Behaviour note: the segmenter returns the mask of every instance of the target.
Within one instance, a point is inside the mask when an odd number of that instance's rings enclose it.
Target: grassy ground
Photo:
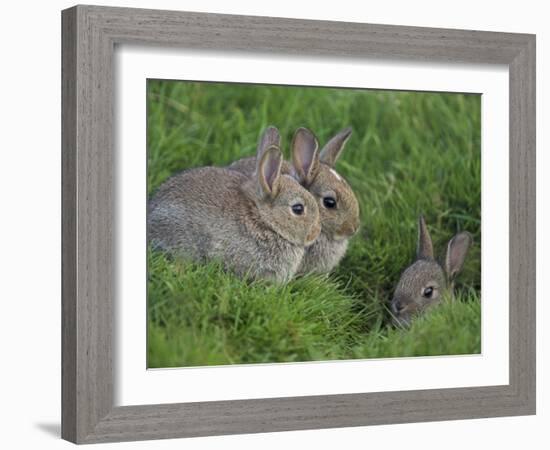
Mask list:
[[[206,165],[226,165],[241,157],[253,155],[259,134],[269,123],[278,127],[283,135],[283,149],[288,158],[288,141],[298,126],[310,127],[323,143],[340,129],[351,125],[355,131],[336,167],[353,187],[361,206],[361,232],[352,239],[348,253],[336,271],[329,276],[310,276],[298,279],[283,287],[243,282],[214,265],[198,266],[170,259],[158,252],[148,252],[148,366],[155,367],[453,354],[480,353],[480,210],[481,204],[480,97],[472,95],[297,88],[149,81],[147,91],[148,113],[148,189],[151,194],[167,177],[184,168]],[[472,232],[475,242],[457,286],[457,301],[447,301],[414,323],[408,331],[388,326],[387,304],[401,271],[413,260],[418,212],[424,213],[437,251],[441,253],[454,233],[464,229]]]

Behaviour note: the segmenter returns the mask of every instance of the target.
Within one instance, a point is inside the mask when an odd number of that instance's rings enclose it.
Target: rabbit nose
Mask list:
[[[359,224],[355,224],[353,223],[351,224],[345,224],[340,228],[338,232],[338,236],[340,236],[343,238],[345,238],[353,236],[357,231],[359,227]]]
[[[396,300],[392,301],[392,309],[395,314],[399,314],[404,308],[404,306],[400,300]]]
[[[306,237],[306,244],[311,244],[316,240],[320,233],[321,229],[321,228],[320,224],[316,223],[310,228],[308,235]]]

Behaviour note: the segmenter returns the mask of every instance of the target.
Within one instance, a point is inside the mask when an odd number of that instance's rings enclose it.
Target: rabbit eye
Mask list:
[[[332,197],[324,197],[323,199],[323,203],[324,207],[328,209],[332,209],[336,208],[336,200]]]
[[[291,206],[292,212],[296,215],[302,215],[304,212],[304,205],[300,203],[297,203]]]
[[[426,298],[431,298],[433,294],[433,289],[432,287],[428,287],[424,289],[422,295]]]

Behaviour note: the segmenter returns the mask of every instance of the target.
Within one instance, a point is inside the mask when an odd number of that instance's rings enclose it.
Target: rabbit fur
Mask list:
[[[266,132],[258,145],[258,158],[252,178],[227,168],[205,167],[190,169],[173,176],[161,185],[149,202],[148,221],[148,237],[152,247],[195,261],[217,260],[241,277],[265,279],[279,283],[287,282],[294,276],[303,258],[305,247],[315,241],[320,232],[319,213],[316,201],[311,194],[290,176],[281,173],[282,153],[271,137],[271,132]],[[293,212],[297,205],[302,205],[302,211],[300,215]]]
[[[346,128],[331,138],[327,144],[319,151],[318,140],[312,132],[305,128],[299,128],[295,133],[291,144],[292,162],[283,161],[282,172],[290,175],[297,179],[316,199],[320,214],[321,232],[317,240],[306,249],[303,259],[298,269],[297,274],[314,273],[327,273],[333,270],[345,255],[348,245],[349,238],[355,234],[359,227],[359,204],[353,191],[345,179],[333,169],[352,132],[351,128]],[[229,169],[242,173],[248,176],[253,176],[258,156],[243,158],[231,164]],[[276,128],[269,127],[267,132],[271,143],[280,146],[280,137]],[[331,203],[325,203],[327,197],[334,199],[335,207],[326,207]]]
[[[440,302],[446,292],[452,293],[455,279],[462,269],[466,257],[473,240],[471,234],[465,231],[456,234],[448,243],[444,263],[438,262],[434,257],[432,241],[424,219],[421,215],[418,220],[418,235],[416,259],[402,274],[395,290],[391,304],[394,324],[405,326],[409,325],[413,317],[420,314],[430,307]]]

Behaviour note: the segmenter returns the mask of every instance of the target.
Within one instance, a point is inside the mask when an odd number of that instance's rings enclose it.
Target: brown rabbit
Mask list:
[[[305,128],[299,128],[295,133],[291,144],[292,158],[292,164],[284,161],[282,171],[295,177],[315,198],[319,207],[321,224],[321,233],[316,241],[306,249],[302,262],[298,270],[298,274],[312,273],[326,273],[331,271],[340,261],[345,254],[348,244],[348,240],[359,228],[359,209],[358,202],[349,184],[334,170],[334,166],[352,132],[351,128],[346,128],[337,134],[319,151],[318,141],[311,131]],[[240,159],[228,167],[250,176],[254,173],[255,157]],[[271,126],[263,137],[276,146],[280,144],[280,137],[277,129]]]
[[[467,254],[472,242],[471,234],[464,231],[457,234],[448,242],[444,264],[440,264],[434,257],[432,242],[424,218],[420,215],[418,223],[418,237],[416,261],[403,272],[396,288],[391,304],[394,325],[408,326],[415,315],[419,315],[428,308],[440,302],[444,293],[448,291],[452,293],[455,279],[462,268]]]
[[[228,169],[213,167],[203,167],[185,171],[172,177],[162,184],[149,203],[148,237],[153,247],[197,261],[221,260],[225,267],[242,277],[260,278],[284,283],[293,277],[303,257],[305,247],[315,241],[320,231],[318,207],[314,198],[290,176],[281,174],[282,154],[278,147],[271,145],[269,139],[261,139],[258,151],[260,155],[253,178]]]

